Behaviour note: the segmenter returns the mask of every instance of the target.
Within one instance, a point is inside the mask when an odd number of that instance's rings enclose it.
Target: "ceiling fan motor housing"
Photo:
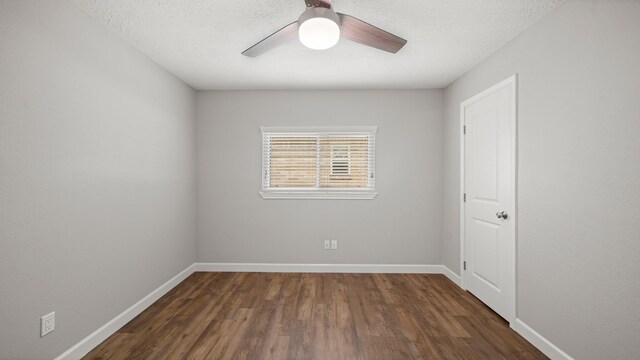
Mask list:
[[[332,9],[321,7],[309,7],[302,13],[298,20],[299,25],[301,25],[306,21],[312,18],[325,18],[330,20],[334,22],[340,27],[340,18],[337,13],[335,13]]]

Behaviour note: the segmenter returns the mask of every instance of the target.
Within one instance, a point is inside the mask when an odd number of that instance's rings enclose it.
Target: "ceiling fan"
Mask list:
[[[241,53],[246,56],[256,57],[298,36],[303,45],[316,50],[322,50],[330,48],[336,44],[341,37],[362,44],[396,54],[408,41],[349,15],[334,12],[331,5],[331,0],[305,0],[307,8],[301,15],[298,20],[290,23]]]

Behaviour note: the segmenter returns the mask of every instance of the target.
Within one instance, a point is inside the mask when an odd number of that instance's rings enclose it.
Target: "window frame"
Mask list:
[[[351,199],[370,200],[375,198],[378,194],[375,188],[375,140],[377,132],[377,126],[349,126],[327,127],[278,127],[260,126],[262,140],[261,147],[262,154],[261,156],[262,164],[261,181],[262,185],[259,194],[263,199]],[[265,158],[266,154],[265,147],[265,135],[307,135],[316,137],[326,135],[368,135],[373,141],[368,159],[368,168],[367,168],[372,186],[360,189],[356,188],[322,188],[318,187],[310,188],[277,188],[265,187],[265,180],[268,175],[269,169]]]

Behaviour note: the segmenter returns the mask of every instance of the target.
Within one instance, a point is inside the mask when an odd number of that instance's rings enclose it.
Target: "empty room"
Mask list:
[[[640,360],[640,0],[275,0],[249,1],[191,0],[0,0],[0,360],[149,359],[320,359],[325,360],[470,359]]]

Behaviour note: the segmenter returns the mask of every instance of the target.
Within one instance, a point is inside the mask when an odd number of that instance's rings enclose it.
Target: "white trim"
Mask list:
[[[516,318],[515,322],[511,326],[514,330],[542,352],[552,360],[574,360],[573,358],[529,326],[520,319]]]
[[[290,134],[303,133],[338,133],[342,134],[346,133],[355,134],[376,134],[378,126],[311,126],[289,127],[279,127],[261,126],[259,130],[263,133]]]
[[[444,265],[422,265],[414,264],[410,265],[400,264],[298,264],[276,263],[195,263],[195,271],[206,272],[278,272],[301,273],[396,273],[419,274],[444,274]]]
[[[130,307],[99,328],[76,344],[60,355],[54,360],[71,360],[80,359],[106,339],[138,315],[194,272],[195,264],[194,263]]]
[[[442,264],[442,274],[444,275],[457,285],[462,288],[462,278],[456,274],[450,269],[446,266]]]
[[[464,263],[465,259],[465,203],[462,194],[465,193],[465,135],[463,131],[465,124],[465,108],[470,104],[498,90],[508,86],[513,86],[512,99],[513,109],[512,117],[513,122],[511,138],[512,144],[512,154],[511,161],[512,171],[510,180],[513,187],[514,196],[512,204],[510,204],[513,214],[511,217],[514,222],[514,226],[512,256],[512,268],[513,278],[508,290],[509,298],[507,322],[512,323],[517,319],[517,296],[516,292],[517,284],[517,223],[518,219],[517,206],[517,123],[517,111],[518,106],[517,97],[517,73],[470,98],[464,101],[460,105],[460,215],[460,260],[461,288],[466,290]]]
[[[344,199],[369,200],[373,199],[377,196],[377,192],[364,191],[360,192],[351,192],[329,191],[262,191],[258,194],[265,199],[318,199],[335,200]]]

